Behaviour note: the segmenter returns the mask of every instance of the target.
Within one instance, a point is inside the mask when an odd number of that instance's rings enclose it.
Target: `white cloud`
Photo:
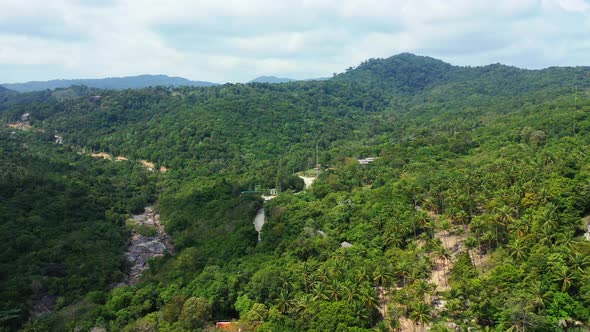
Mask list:
[[[582,13],[589,13],[590,11],[590,4],[583,0],[556,0],[557,5],[558,5],[563,9],[567,11],[577,12]]]
[[[259,0],[180,0],[176,1],[148,0],[79,1],[75,0],[1,0],[0,5],[0,81],[18,81],[56,77],[32,77],[32,70],[23,70],[22,77],[14,70],[2,72],[3,68],[25,68],[29,66],[45,66],[57,69],[61,77],[97,77],[130,75],[144,73],[162,73],[213,81],[245,81],[263,73],[298,78],[328,76],[371,57],[384,57],[407,51],[441,58],[456,64],[475,65],[499,62],[533,68],[555,65],[588,64],[590,25],[590,4],[583,0],[394,0],[289,0],[281,1]]]

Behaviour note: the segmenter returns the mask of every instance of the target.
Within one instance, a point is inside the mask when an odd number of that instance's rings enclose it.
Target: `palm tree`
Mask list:
[[[353,303],[356,296],[355,290],[352,285],[348,284],[341,284],[340,288],[343,295],[342,298],[344,300],[349,304]]]
[[[288,278],[286,278],[283,282],[282,289],[287,291],[288,292],[292,290],[293,290],[293,281]]]
[[[465,229],[466,225],[467,225],[467,221],[469,221],[470,217],[468,213],[463,210],[459,210],[454,216],[454,219],[459,222],[461,223],[463,229]]]
[[[547,246],[552,246],[553,242],[554,234],[552,228],[546,227],[542,227],[540,231],[541,232],[536,233],[539,238],[539,244]]]
[[[326,284],[330,279],[330,270],[324,265],[322,265],[318,270],[318,279],[324,284]]]
[[[542,282],[536,280],[529,283],[526,291],[529,296],[530,294],[532,304],[537,308],[544,308],[547,302],[547,299],[545,295],[546,291],[545,287],[543,286]]]
[[[424,326],[430,322],[432,318],[430,310],[430,306],[422,302],[419,302],[412,306],[412,310],[409,317],[415,324],[419,324],[421,328],[421,331],[424,331]]]
[[[445,247],[448,247],[447,240],[447,238],[450,234],[451,226],[452,226],[450,221],[448,218],[444,217],[439,219],[439,226],[440,230],[444,232],[444,236],[443,238]]]
[[[387,217],[383,216],[384,215],[380,215],[376,217],[373,220],[380,232],[383,231],[384,226],[386,223]]]
[[[507,322],[510,326],[506,331],[518,332],[523,331],[527,331],[527,329],[535,324],[535,315],[528,310],[527,306],[523,303],[507,303],[511,309],[509,320]]]
[[[387,331],[398,331],[401,327],[401,325],[400,320],[401,316],[398,309],[394,306],[390,306],[386,313],[385,312],[384,322],[387,329]]]
[[[398,248],[402,246],[403,242],[403,238],[399,235],[401,233],[391,231],[387,231],[385,235],[384,236],[384,244],[387,246],[391,246],[396,247]]]
[[[328,288],[329,288],[328,293],[329,296],[336,301],[338,301],[340,300],[340,296],[341,284],[338,280],[334,279]]]
[[[314,301],[311,295],[309,294],[304,294],[303,296],[298,299],[295,305],[295,311],[298,316],[306,321],[310,321],[308,315],[313,308],[314,306]]]
[[[526,255],[526,245],[519,239],[517,239],[511,243],[508,247],[510,250],[510,256],[514,258],[516,262],[520,262],[525,259]]]
[[[477,246],[477,241],[472,237],[470,236],[466,238],[464,242],[465,247],[469,250],[467,250],[470,260],[471,259],[473,265],[474,261],[474,260],[471,255],[471,251]]]
[[[429,330],[432,332],[453,332],[454,330],[447,326],[447,325],[443,323],[439,323],[435,325]]]
[[[550,203],[545,206],[546,208],[544,211],[544,217],[546,221],[552,222],[551,226],[552,225],[557,226],[557,222],[559,218],[558,214],[558,210],[557,206],[553,203]]]
[[[560,245],[570,250],[571,250],[575,243],[574,236],[575,236],[574,231],[570,230],[567,231],[563,233],[560,233],[556,234],[556,244]]]
[[[498,243],[500,239],[499,236],[499,226],[502,226],[503,229],[505,229],[513,219],[512,215],[513,211],[512,207],[511,207],[507,205],[504,205],[496,209],[496,213],[498,217],[495,221],[496,243],[496,247],[500,246],[499,245]]]
[[[364,306],[368,309],[371,310],[378,308],[379,304],[379,302],[376,295],[375,290],[373,287],[362,287],[360,290],[359,297]]]
[[[356,272],[354,280],[359,284],[363,283],[363,282],[371,280],[370,279],[369,274],[367,270],[366,266],[361,266]]]
[[[455,299],[450,299],[446,304],[446,310],[451,317],[456,320],[462,319],[466,309],[464,306],[464,302],[457,298],[453,298]]]
[[[429,228],[428,226],[430,225],[431,219],[430,217],[425,211],[421,210],[417,218],[418,226],[419,224],[420,228],[428,230]]]
[[[341,248],[336,251],[336,252],[334,256],[334,261],[341,264],[345,268],[347,268],[349,264],[350,260],[349,259],[351,255],[351,251]]]
[[[323,284],[319,282],[315,282],[313,286],[312,291],[313,296],[313,300],[318,301],[322,301],[327,300],[329,299],[328,295],[327,295]]]
[[[279,293],[279,295],[277,299],[277,309],[283,314],[288,312],[292,309],[294,304],[290,292],[284,289]]]
[[[434,290],[434,285],[431,284],[425,280],[421,279],[414,283],[414,289],[422,301],[425,302],[426,295],[431,295],[433,290]]]
[[[443,275],[445,279],[445,283],[446,281],[446,276],[447,272],[446,270],[447,262],[451,257],[449,250],[442,245],[440,245],[435,248],[435,254],[436,254],[438,258],[442,260],[443,268]]]
[[[471,223],[469,229],[475,234],[478,248],[481,248],[481,238],[485,231],[485,221],[482,215],[481,217],[477,217],[473,218]],[[479,254],[480,259],[481,261],[481,250],[477,250]],[[497,238],[497,231],[496,233],[496,240]]]
[[[413,218],[409,221],[411,221],[413,229],[413,234],[415,239],[417,236],[417,226],[418,222],[416,218]]]
[[[576,278],[567,266],[560,266],[560,268],[555,271],[553,281],[555,281],[561,284],[561,291],[563,292],[567,292],[571,287]]]
[[[402,287],[406,285],[411,273],[411,267],[410,265],[407,261],[403,260],[398,263],[397,268],[396,275],[397,273],[398,277],[402,279]]]
[[[339,260],[334,260],[333,259],[332,264],[329,269],[329,273],[332,278],[339,278],[341,275],[342,277],[343,272],[345,269],[344,264]]]
[[[393,275],[389,266],[381,265],[376,268],[373,274],[373,279],[377,284],[378,285],[387,287],[390,285],[393,278]]]
[[[523,216],[522,218],[515,220],[514,224],[518,238],[523,238],[529,231],[530,218],[526,216]]]
[[[570,263],[571,261],[571,266],[575,268],[578,272],[583,273],[584,273],[586,268],[590,266],[590,256],[585,255],[578,252],[573,252],[569,257]]]
[[[485,243],[487,244],[487,248],[494,248],[494,246],[492,244],[497,242],[495,236],[495,232],[494,232],[490,230],[486,230],[482,235],[480,241],[481,243]],[[480,258],[481,256],[481,250],[480,252]]]
[[[362,302],[358,301],[353,303],[353,308],[354,312],[357,319],[363,321],[367,321],[369,318],[369,314],[366,309],[366,308]]]
[[[313,282],[312,267],[306,262],[305,261],[302,265],[302,271],[303,281],[306,294],[307,293],[309,292],[309,287]]]

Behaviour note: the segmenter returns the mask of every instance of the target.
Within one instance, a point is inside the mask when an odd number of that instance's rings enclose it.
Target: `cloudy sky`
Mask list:
[[[299,79],[330,76],[371,57],[387,57],[404,51],[435,57],[457,65],[479,65],[497,62],[527,68],[540,68],[556,65],[590,65],[590,0],[296,0],[0,0],[0,82],[4,83],[61,78],[92,78],[146,74],[166,74],[216,82],[243,82],[261,75],[272,75]]]

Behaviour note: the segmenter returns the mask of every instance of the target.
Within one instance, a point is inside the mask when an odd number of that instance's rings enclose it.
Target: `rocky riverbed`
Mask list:
[[[173,254],[174,250],[170,237],[167,235],[163,226],[160,222],[160,216],[157,210],[152,207],[146,207],[143,214],[133,215],[128,223],[132,228],[132,233],[126,255],[130,265],[128,277],[124,284],[132,285],[138,282],[142,274],[148,267],[148,261],[150,258],[162,256],[168,253]]]

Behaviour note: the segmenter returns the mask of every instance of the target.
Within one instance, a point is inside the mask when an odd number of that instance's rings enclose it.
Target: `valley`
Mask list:
[[[384,59],[371,59],[327,80],[197,86],[163,86],[121,90],[98,90],[76,87],[6,95],[0,102],[0,182],[1,286],[0,321],[2,331],[210,331],[219,322],[248,331],[533,331],[588,330],[590,319],[590,245],[586,215],[590,207],[590,69],[586,67],[560,67],[530,71],[501,65],[461,68],[433,58],[404,53]],[[25,111],[30,114],[25,131],[13,128]],[[37,310],[44,301],[52,304],[49,310]],[[61,144],[55,144],[55,133],[59,133]]]

